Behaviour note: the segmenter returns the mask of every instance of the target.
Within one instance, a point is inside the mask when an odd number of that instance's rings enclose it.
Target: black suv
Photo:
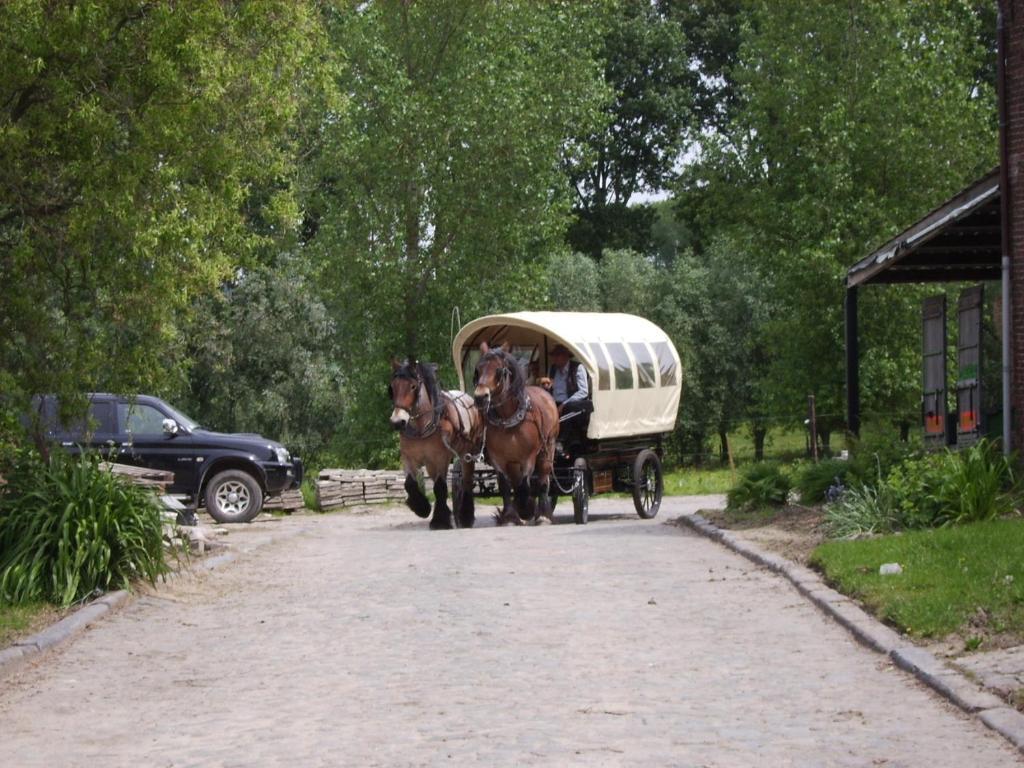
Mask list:
[[[203,503],[211,516],[220,523],[248,522],[259,514],[265,498],[299,486],[303,472],[301,459],[291,457],[281,444],[255,434],[226,434],[207,431],[191,419],[158,398],[142,395],[132,398],[97,393],[89,395],[90,417],[87,424],[61,425],[57,400],[49,395],[35,401],[34,406],[46,426],[48,439],[75,453],[80,446],[95,448],[117,462],[173,472],[174,482],[169,493],[187,495],[197,503]]]

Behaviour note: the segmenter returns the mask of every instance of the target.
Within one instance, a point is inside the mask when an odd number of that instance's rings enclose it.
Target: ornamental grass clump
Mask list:
[[[1011,461],[1001,453],[998,446],[986,440],[982,440],[969,448],[958,453],[948,453],[944,456],[942,478],[931,494],[932,503],[938,509],[937,522],[944,525],[985,521],[1006,515],[1014,511],[1014,490],[1016,484]]]
[[[827,459],[819,462],[807,463],[798,470],[795,486],[799,493],[801,502],[805,504],[815,504],[826,500],[826,495],[833,486],[843,486],[849,469],[849,462],[836,459]]]
[[[44,600],[65,607],[97,591],[125,588],[138,578],[153,582],[166,571],[160,510],[151,493],[101,469],[96,457],[71,458],[55,452],[48,466],[29,454],[19,458],[6,476],[7,485],[0,487],[0,604],[20,604]]]
[[[778,465],[765,462],[760,462],[749,465],[740,471],[735,485],[727,492],[727,505],[730,510],[749,511],[769,506],[781,506],[785,503],[792,487],[790,480]]]

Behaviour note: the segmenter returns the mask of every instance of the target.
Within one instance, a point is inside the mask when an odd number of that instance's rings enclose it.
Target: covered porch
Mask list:
[[[1003,268],[1009,264],[1003,259],[1000,175],[997,167],[984,177],[939,206],[849,269],[846,280],[845,317],[847,424],[850,432],[859,435],[861,424],[859,365],[858,292],[868,285],[1002,281],[1002,435],[1004,450],[1008,451],[1010,446],[1008,281]],[[942,315],[941,340],[945,342],[945,319]],[[926,336],[924,351],[927,357],[929,340]]]

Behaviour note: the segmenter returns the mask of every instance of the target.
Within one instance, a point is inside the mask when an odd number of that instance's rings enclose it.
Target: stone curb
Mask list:
[[[0,678],[29,659],[47,650],[63,643],[106,615],[124,604],[131,596],[123,589],[103,596],[36,633],[15,643],[11,646],[0,651]]]
[[[859,642],[877,652],[889,656],[896,665],[911,674],[949,701],[968,713],[977,715],[984,724],[1001,735],[1024,753],[1024,714],[1007,705],[1003,699],[979,687],[965,675],[944,663],[928,651],[910,644],[898,633],[872,617],[847,597],[827,586],[815,571],[771,553],[765,552],[755,545],[740,540],[732,534],[719,528],[698,514],[679,516],[676,521],[721,544],[758,565],[780,574],[819,609],[849,631]]]
[[[40,631],[15,643],[11,646],[0,650],[0,679],[34,657],[72,638],[92,624],[126,604],[132,596],[128,591],[120,590],[104,595]],[[236,560],[239,553],[227,552],[192,564],[191,568],[200,567],[208,571]],[[260,547],[271,545],[306,532],[309,527],[303,526],[287,532],[271,536]],[[174,578],[175,574],[168,574],[168,578]]]

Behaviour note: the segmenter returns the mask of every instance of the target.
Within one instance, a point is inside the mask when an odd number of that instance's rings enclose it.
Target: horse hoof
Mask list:
[[[552,520],[551,520],[546,517],[538,514],[532,523],[536,526],[552,524]]]
[[[406,503],[409,508],[418,517],[424,519],[429,517],[432,511],[428,502],[425,506],[417,503],[411,499],[407,499]]]

